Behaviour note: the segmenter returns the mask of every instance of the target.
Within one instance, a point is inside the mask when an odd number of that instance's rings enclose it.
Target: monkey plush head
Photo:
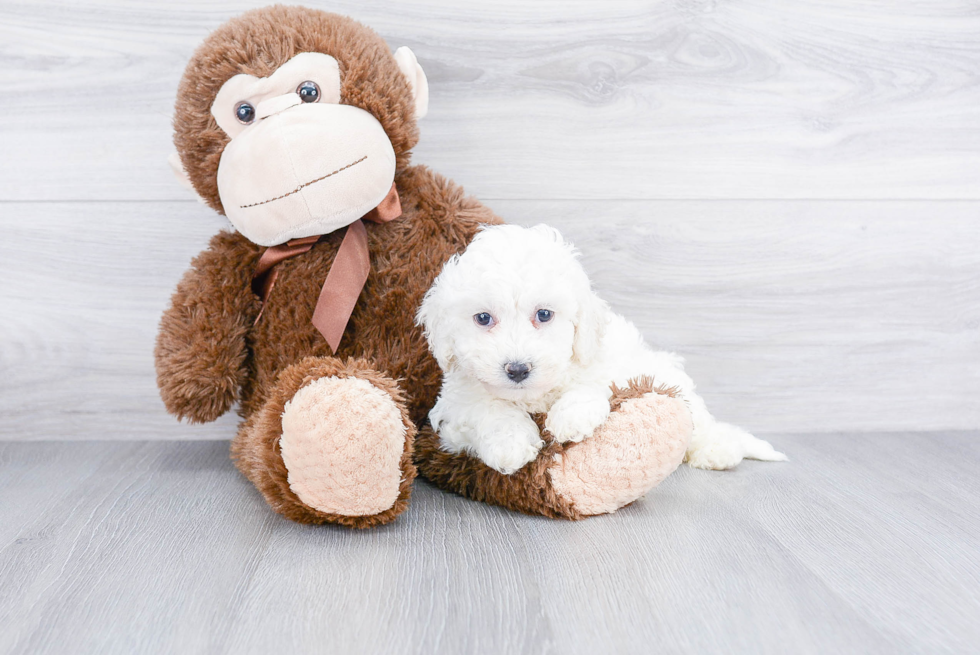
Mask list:
[[[273,6],[248,12],[213,32],[194,53],[178,89],[174,125],[179,161],[172,160],[176,170],[212,208],[225,215],[244,236],[258,245],[271,246],[296,238],[328,233],[350,224],[378,205],[390,192],[396,171],[405,168],[419,136],[415,121],[426,113],[428,102],[427,80],[412,51],[403,47],[392,53],[383,39],[370,29],[344,16],[300,7]]]

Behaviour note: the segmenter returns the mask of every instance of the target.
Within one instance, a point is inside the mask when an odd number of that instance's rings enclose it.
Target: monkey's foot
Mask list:
[[[649,393],[642,396],[624,400],[591,437],[554,455],[555,465],[547,469],[551,484],[557,495],[565,500],[578,512],[586,516],[612,512],[639,499],[674,471],[682,462],[692,431],[690,412],[681,399],[666,395]]]
[[[284,371],[277,381],[274,392],[254,421],[250,418],[233,446],[240,468],[259,487],[272,507],[289,518],[304,523],[333,522],[355,527],[368,527],[390,521],[406,508],[415,471],[411,461],[411,449],[415,431],[394,382],[354,361],[342,366],[337,360],[310,358]]]
[[[477,458],[463,453],[451,453],[441,450],[438,437],[428,425],[421,430],[415,444],[416,462],[421,474],[440,487],[470,498],[530,514],[539,514],[555,518],[576,519],[611,512],[640,498],[679,466],[692,434],[692,420],[686,405],[667,391],[654,389],[652,381],[644,378],[613,394],[608,418],[591,436],[578,443],[561,444],[551,441],[542,448],[537,458],[512,474],[506,475],[492,469]],[[542,430],[546,419],[540,415],[534,418]]]
[[[328,377],[319,379],[300,389],[286,405],[282,418],[281,454],[287,469],[289,486],[303,502],[321,512],[351,516],[371,516],[390,508],[398,498],[401,473],[398,464],[404,447],[406,428],[402,423],[400,409],[387,394],[363,379]]]

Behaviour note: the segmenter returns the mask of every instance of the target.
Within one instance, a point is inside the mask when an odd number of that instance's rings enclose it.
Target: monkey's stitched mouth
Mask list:
[[[298,186],[293,190],[279,196],[259,202],[240,206],[241,209],[249,208],[267,204],[292,195],[296,194],[304,188],[333,176],[358,164],[367,159],[367,155],[353,162],[332,172]]]

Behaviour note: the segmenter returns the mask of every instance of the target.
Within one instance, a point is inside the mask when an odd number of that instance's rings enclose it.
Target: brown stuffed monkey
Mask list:
[[[407,47],[392,53],[378,34],[348,18],[311,9],[276,6],[248,12],[215,30],[196,51],[179,86],[174,122],[179,172],[211,208],[227,216],[237,231],[218,233],[184,276],[162,318],[155,352],[159,391],[169,412],[192,422],[212,421],[238,403],[244,420],[231,446],[234,461],[274,510],[295,521],[365,527],[389,522],[406,509],[417,469],[437,485],[475,499],[526,512],[568,518],[610,512],[639,498],[680,464],[692,428],[683,402],[643,379],[612,395],[613,414],[594,436],[578,444],[545,446],[538,459],[508,477],[467,456],[444,453],[425,421],[439,391],[440,372],[414,319],[422,297],[447,259],[463,250],[482,225],[502,221],[451,181],[409,161],[428,102],[427,79]]]

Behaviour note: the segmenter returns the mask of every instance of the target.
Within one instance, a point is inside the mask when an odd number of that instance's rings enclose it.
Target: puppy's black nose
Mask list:
[[[510,362],[505,365],[504,368],[508,378],[515,382],[520,382],[524,380],[529,376],[530,368],[526,363]]]

